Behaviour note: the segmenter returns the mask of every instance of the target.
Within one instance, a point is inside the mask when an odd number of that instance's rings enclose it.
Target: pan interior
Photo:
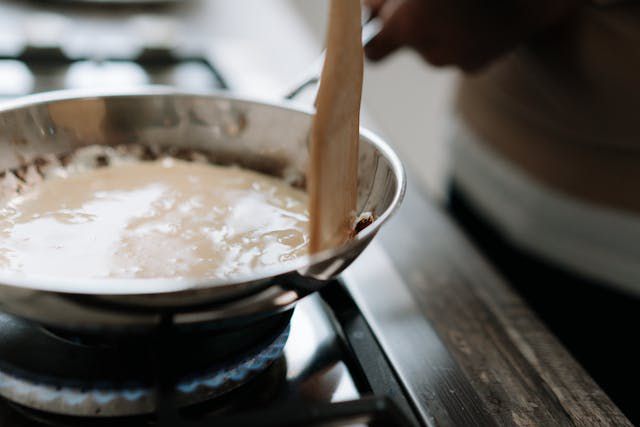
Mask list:
[[[179,153],[164,152],[155,147],[130,144],[113,147],[102,145],[85,147],[63,158],[65,164],[55,164],[55,158],[28,167],[21,185],[10,175],[3,178],[24,189],[0,208],[0,267],[24,274],[46,275],[54,279],[75,278],[179,278],[222,279],[250,273],[304,256],[308,253],[308,218],[306,193],[280,179],[233,166],[216,166],[208,153],[190,150]],[[10,182],[3,182],[8,190]]]
[[[219,96],[167,93],[148,93],[131,95],[90,96],[64,95],[0,108],[0,169],[4,183],[0,189],[0,201],[11,195],[11,191],[26,191],[31,183],[29,176],[53,158],[60,159],[83,147],[95,145],[152,147],[179,157],[204,152],[214,164],[236,165],[283,179],[295,186],[304,188],[308,156],[308,136],[311,120],[309,112],[291,108]],[[50,282],[47,277],[18,277],[6,272],[0,272],[0,280],[2,284],[79,293],[140,294],[177,291],[209,286],[231,286],[235,284],[260,281],[297,270],[315,274],[337,258],[351,259],[355,248],[361,251],[362,241],[370,239],[398,202],[402,191],[401,168],[392,152],[385,145],[371,138],[362,135],[360,146],[358,196],[358,214],[369,213],[376,219],[349,244],[310,258],[301,259],[230,280],[75,280]]]

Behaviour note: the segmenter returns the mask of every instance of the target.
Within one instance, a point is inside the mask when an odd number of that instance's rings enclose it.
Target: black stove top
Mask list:
[[[290,323],[289,337],[282,353],[269,367],[224,393],[195,404],[184,403],[185,382],[178,387],[174,378],[176,362],[168,353],[167,346],[155,352],[159,359],[152,363],[155,375],[151,389],[157,403],[156,411],[146,415],[122,417],[56,415],[4,400],[0,404],[0,425],[20,427],[51,426],[71,427],[80,426],[221,426],[357,425],[406,426],[415,425],[413,412],[373,335],[353,302],[340,283],[334,283],[321,294],[310,297],[298,304]],[[0,373],[0,394],[6,394],[9,387],[15,387],[6,374]],[[37,384],[52,384],[50,380],[32,378],[31,382]],[[44,351],[37,356],[46,364],[48,355]],[[8,355],[7,341],[2,341],[4,355]],[[21,321],[5,317],[5,322]],[[89,389],[75,389],[79,394]],[[79,371],[88,369],[84,365]]]
[[[292,310],[242,325],[222,328],[216,325],[203,325],[186,329],[166,326],[145,333],[105,332],[79,335],[75,333],[56,331],[0,313],[0,394],[13,401],[46,411],[93,416],[118,416],[154,412],[153,394],[160,375],[175,378],[176,405],[183,406],[211,399],[248,382],[280,358],[289,334]]]

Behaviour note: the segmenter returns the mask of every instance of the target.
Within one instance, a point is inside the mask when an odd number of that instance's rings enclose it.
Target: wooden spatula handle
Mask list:
[[[361,9],[360,0],[331,0],[326,56],[316,102],[316,112],[311,133],[310,165],[308,177],[308,188],[310,199],[310,248],[312,253],[340,245],[350,238],[357,200],[357,177],[359,134],[359,118],[363,79],[363,51],[361,39]]]

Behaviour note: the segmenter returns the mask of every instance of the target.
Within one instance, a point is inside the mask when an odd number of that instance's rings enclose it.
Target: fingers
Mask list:
[[[399,41],[392,33],[387,33],[384,29],[365,46],[365,53],[368,59],[375,61],[380,61],[401,47],[401,43]]]
[[[383,3],[380,9],[377,10],[377,15],[383,22],[383,28],[365,47],[365,53],[370,60],[379,61],[395,51],[402,46],[408,43],[406,36],[406,28],[411,20],[410,9],[407,2],[403,0],[367,0],[368,3]]]

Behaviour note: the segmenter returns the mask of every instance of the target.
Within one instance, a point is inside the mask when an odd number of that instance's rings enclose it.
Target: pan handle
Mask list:
[[[273,279],[273,283],[278,285],[288,290],[294,291],[302,296],[318,291],[332,281],[332,279],[318,279],[308,276],[303,275],[298,272],[291,272],[275,278]]]
[[[319,81],[323,66],[326,52],[326,50],[322,52],[319,58],[315,60],[309,68],[297,79],[295,84],[288,88],[284,93],[283,99],[292,100],[298,97],[310,87],[315,86],[317,91],[317,85]],[[382,28],[382,22],[380,18],[375,17],[366,21],[362,28],[362,41],[363,45],[367,44],[379,33]],[[315,100],[315,92],[313,97]]]

